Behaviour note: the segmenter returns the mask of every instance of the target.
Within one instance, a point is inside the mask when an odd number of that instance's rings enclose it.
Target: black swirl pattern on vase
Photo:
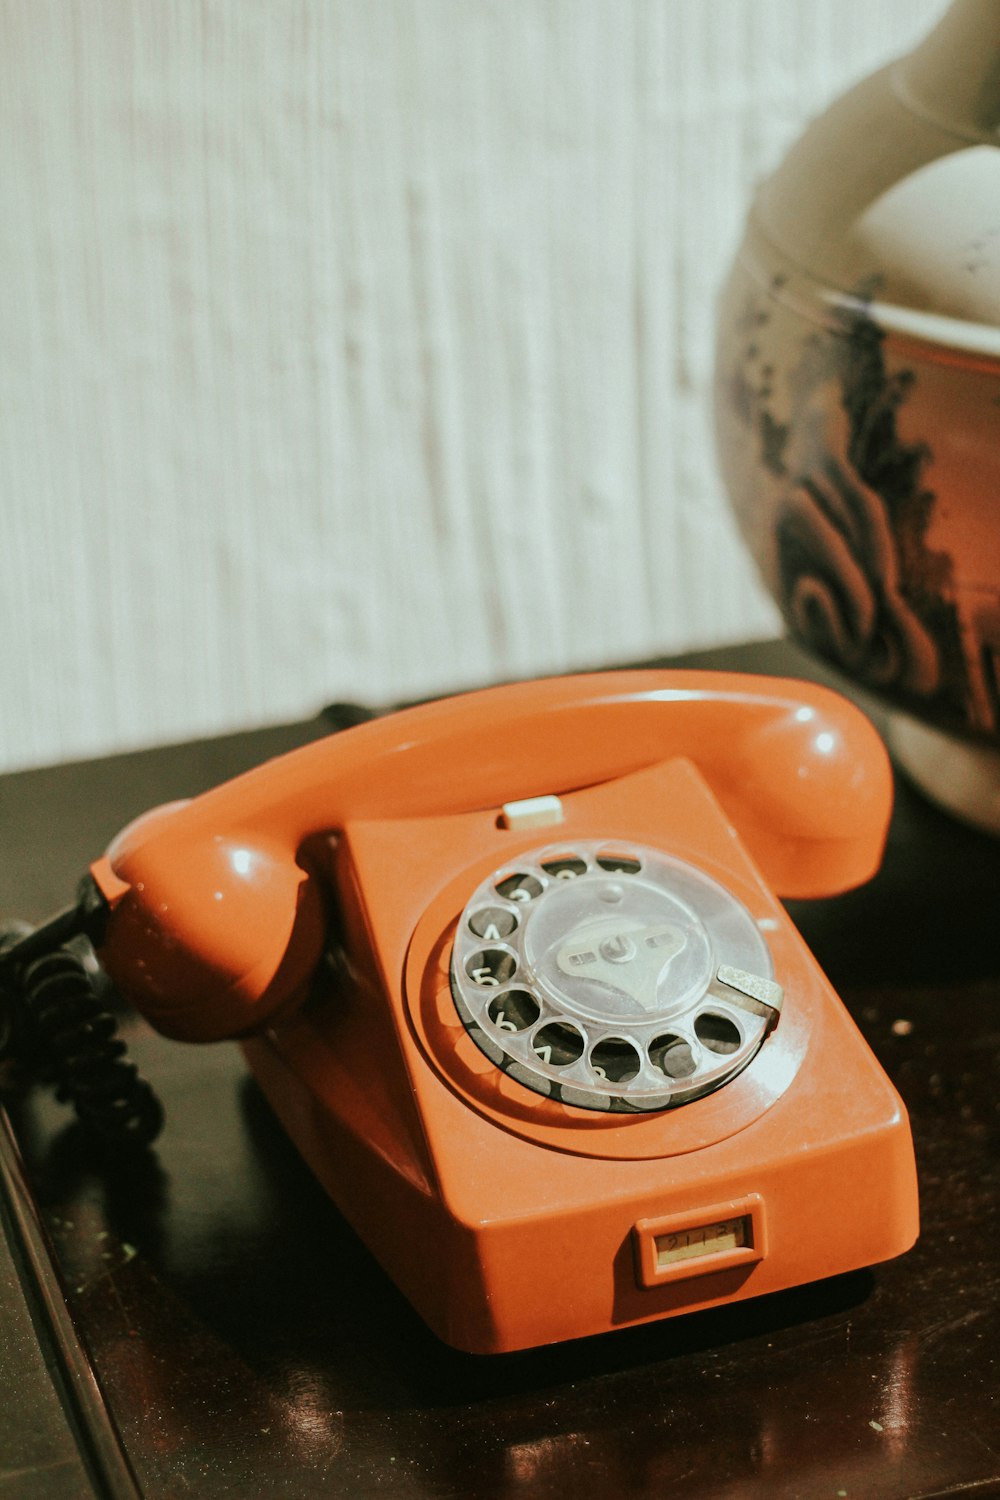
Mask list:
[[[928,698],[940,685],[940,661],[935,641],[902,594],[897,550],[883,500],[845,462],[827,454],[818,470],[802,476],[786,495],[779,512],[776,529],[782,610],[791,629],[808,647],[876,687],[895,687],[909,695]]]
[[[825,325],[789,338],[796,314],[782,304],[783,283],[772,283],[773,301],[752,294],[735,325],[742,347],[727,377],[729,406],[754,442],[749,468],[733,496],[737,517],[792,634],[813,652],[917,714],[960,728],[982,723],[973,710],[965,642],[955,599],[952,558],[931,544],[930,531],[939,496],[925,481],[935,459],[929,445],[901,419],[915,392],[918,372],[887,360],[886,335],[871,314],[877,283],[857,288]]]

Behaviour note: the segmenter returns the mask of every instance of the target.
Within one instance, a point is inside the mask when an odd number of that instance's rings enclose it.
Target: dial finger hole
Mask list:
[[[587,869],[586,862],[577,855],[567,854],[553,857],[542,862],[542,869],[552,878],[558,880],[570,880],[585,874]]]
[[[498,987],[512,979],[516,970],[516,960],[513,954],[503,949],[493,948],[479,951],[473,954],[466,963],[466,971],[469,977],[478,987]]]
[[[597,855],[597,863],[599,867],[609,872],[625,874],[637,874],[641,868],[641,862],[631,851],[610,847],[600,849]]]
[[[640,1070],[641,1062],[638,1052],[632,1044],[620,1038],[607,1038],[594,1047],[590,1055],[590,1061],[593,1071],[606,1080],[616,1083],[626,1082],[636,1077]]]
[[[499,907],[484,907],[469,916],[468,926],[474,934],[487,941],[497,941],[510,935],[517,926],[517,915],[508,909]]]
[[[501,1030],[509,1032],[519,1032],[533,1024],[540,1016],[540,1008],[533,995],[525,990],[516,989],[507,991],[490,1002],[487,1013],[490,1020]]]
[[[648,1052],[651,1063],[668,1077],[678,1079],[689,1077],[696,1070],[696,1062],[689,1044],[683,1038],[673,1034],[665,1034],[655,1038],[649,1045]]]
[[[538,1031],[532,1039],[532,1049],[543,1062],[558,1067],[565,1067],[578,1060],[583,1053],[585,1044],[582,1034],[575,1026],[563,1021],[548,1023]]]
[[[517,872],[501,880],[495,887],[499,895],[510,901],[524,903],[530,902],[542,893],[543,889],[542,883],[534,876],[526,872]]]
[[[699,1041],[710,1051],[719,1055],[727,1055],[736,1051],[741,1041],[740,1031],[734,1022],[728,1018],[713,1012],[704,1012],[697,1017],[694,1028]]]

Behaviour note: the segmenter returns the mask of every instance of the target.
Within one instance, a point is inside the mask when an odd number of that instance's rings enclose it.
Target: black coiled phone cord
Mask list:
[[[54,1085],[57,1099],[72,1106],[89,1135],[110,1145],[146,1147],[158,1136],[163,1122],[163,1110],[150,1085],[140,1076],[118,1032],[117,1022],[100,994],[99,977],[77,948],[78,935],[92,935],[101,924],[103,902],[89,877],[82,883],[77,905],[36,930],[14,925],[0,935],[0,1057],[10,1057],[21,1071],[43,1083]]]
[[[104,897],[89,874],[81,882],[76,903],[34,930],[19,924],[0,932],[0,1061],[10,1056],[35,1078],[55,1085],[57,1099],[71,1104],[89,1133],[113,1145],[148,1146],[158,1136],[163,1123],[163,1110],[153,1091],[127,1057],[126,1046],[118,1034],[116,1020],[100,997],[97,978],[75,946],[81,936],[99,946],[108,914]],[[354,703],[335,703],[324,710],[322,716],[334,732],[360,724],[375,716],[373,709]]]
[[[118,1034],[116,1019],[104,1005],[83,959],[69,947],[62,947],[29,963],[23,972],[22,995],[26,1021],[28,1055],[38,1057],[38,1078],[55,1086],[57,1099],[72,1105],[82,1124],[94,1135],[113,1144],[149,1145],[159,1133],[163,1122],[163,1110],[152,1089],[127,1056],[126,1044]]]

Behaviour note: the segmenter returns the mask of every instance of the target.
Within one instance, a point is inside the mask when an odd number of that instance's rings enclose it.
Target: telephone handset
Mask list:
[[[723,674],[638,672],[566,678],[487,690],[377,719],[269,763],[187,803],[157,809],[126,828],[90,872],[107,910],[98,956],[123,992],[167,1035],[195,1041],[237,1036],[267,1096],[319,1179],[433,1329],[459,1347],[487,1353],[565,1339],[765,1292],[901,1254],[918,1231],[913,1153],[904,1108],[776,899],[831,894],[869,879],[879,864],[891,803],[891,775],[882,745],[863,716],[833,693],[803,683]]]

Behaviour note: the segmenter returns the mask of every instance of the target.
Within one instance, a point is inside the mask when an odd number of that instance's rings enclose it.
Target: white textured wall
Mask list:
[[[750,190],[811,113],[854,78],[910,43],[944,7],[936,0],[188,0],[0,0],[0,596],[3,650],[0,766],[21,765],[306,713],[333,697],[389,698],[771,632],[776,619],[756,588],[727,516],[712,461],[708,396],[714,292],[734,246]]]

